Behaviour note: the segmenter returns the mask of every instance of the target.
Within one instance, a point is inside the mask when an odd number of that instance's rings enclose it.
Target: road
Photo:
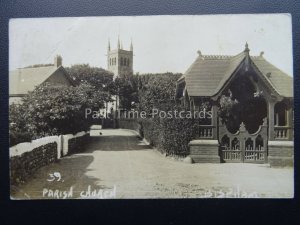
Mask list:
[[[52,199],[71,198],[187,198],[233,197],[284,198],[293,197],[293,168],[271,168],[266,164],[244,164],[240,163],[208,164],[188,164],[176,159],[164,156],[155,149],[151,148],[139,138],[133,131],[121,129],[113,130],[103,130],[101,137],[92,137],[87,145],[80,153],[64,157],[52,164],[39,169],[26,183],[17,187],[12,187],[11,199],[41,199],[48,198]]]

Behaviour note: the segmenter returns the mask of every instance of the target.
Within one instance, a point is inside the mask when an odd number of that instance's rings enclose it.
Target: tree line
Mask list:
[[[174,104],[174,88],[177,80],[182,74],[164,73],[166,74],[135,74],[125,78],[119,77],[113,79],[114,75],[110,72],[98,67],[92,67],[87,64],[79,64],[64,68],[73,82],[73,86],[67,87],[56,86],[49,83],[43,83],[23,98],[21,104],[10,104],[9,115],[10,141],[11,146],[19,143],[46,136],[74,133],[88,130],[93,123],[100,123],[91,118],[86,119],[84,115],[85,108],[104,108],[106,102],[113,101],[113,96],[118,94],[120,101],[120,108],[127,110],[135,109],[148,111],[153,107],[159,108],[163,106]]]

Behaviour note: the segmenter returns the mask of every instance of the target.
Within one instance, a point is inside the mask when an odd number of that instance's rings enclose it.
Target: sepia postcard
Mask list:
[[[56,18],[17,18],[9,20],[9,79],[10,195],[12,200],[39,199],[142,199],[165,198],[294,198],[294,127],[292,29],[291,14],[229,14],[225,15],[86,17]]]

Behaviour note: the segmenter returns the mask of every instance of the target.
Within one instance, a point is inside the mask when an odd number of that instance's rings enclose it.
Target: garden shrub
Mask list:
[[[12,130],[11,132],[10,130],[9,137],[9,145],[10,147],[18,144],[24,142],[31,142],[31,141],[33,137],[31,133],[27,132],[20,132]]]
[[[139,122],[141,126],[141,132],[144,138],[148,141],[151,146],[153,146],[157,147],[159,143],[159,138],[158,140],[159,134],[159,121],[155,118],[152,119],[150,118],[146,119],[140,119]]]
[[[30,92],[27,96],[23,98],[23,103],[18,105],[10,105],[9,120],[11,142],[10,145],[20,143],[24,141],[36,139],[47,136],[66,134],[74,134],[81,131],[87,131],[93,121],[86,119],[85,114],[85,108],[100,108],[104,107],[104,101],[107,97],[107,93],[96,89],[96,88],[88,84],[84,84],[74,87],[69,87],[53,86],[47,83],[46,83],[36,88],[33,92]]]
[[[196,124],[194,120],[185,118],[186,119],[176,118],[165,118],[160,120],[160,128],[159,143],[158,148],[160,149],[168,155],[172,155],[185,156],[189,154],[189,148],[188,143],[193,139],[196,132]]]

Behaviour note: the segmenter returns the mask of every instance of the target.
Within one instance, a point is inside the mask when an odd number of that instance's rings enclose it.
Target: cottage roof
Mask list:
[[[12,95],[22,95],[26,94],[30,91],[32,91],[38,86],[44,82],[53,74],[58,70],[64,70],[62,66],[57,67],[53,65],[48,66],[30,67],[25,68],[21,68],[9,72],[9,94]]]
[[[185,73],[178,81],[184,80],[186,84],[186,88],[188,92],[189,96],[213,96],[217,94],[245,59],[248,53],[244,51],[239,54],[234,56],[216,55],[203,55],[199,51],[199,55],[190,67]],[[261,74],[270,84],[275,90],[279,95],[286,97],[293,97],[293,82],[291,77],[271,64],[261,55],[259,56],[250,56],[250,59]]]

